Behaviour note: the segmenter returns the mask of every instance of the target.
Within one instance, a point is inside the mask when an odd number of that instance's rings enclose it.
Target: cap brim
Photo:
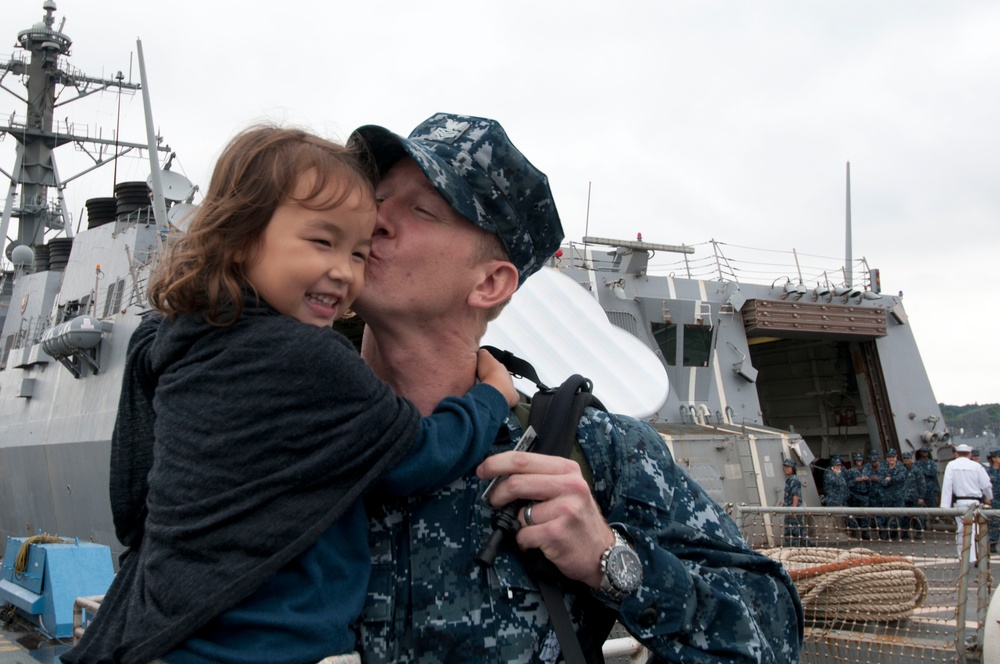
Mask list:
[[[360,146],[371,158],[379,177],[383,177],[387,171],[407,153],[402,144],[404,139],[383,127],[375,125],[365,125],[355,130],[349,138],[348,144],[352,146]]]
[[[400,136],[383,127],[375,125],[366,125],[355,130],[349,140],[349,144],[353,145],[360,140],[372,159],[381,179],[400,159],[408,156],[413,159],[444,200],[465,219],[489,232],[496,234],[498,229],[492,224],[482,221],[478,208],[482,207],[482,203],[477,203],[477,197],[465,179],[455,174],[453,166],[434,150],[428,149],[419,143]],[[438,150],[445,149],[438,144]]]

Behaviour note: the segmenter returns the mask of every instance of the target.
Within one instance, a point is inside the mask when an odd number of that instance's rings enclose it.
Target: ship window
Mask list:
[[[685,325],[683,341],[683,366],[707,367],[709,362],[712,332],[712,327],[697,325]]]
[[[676,325],[672,323],[659,323],[655,322],[651,324],[651,330],[659,349],[668,365],[672,366],[676,366],[677,344],[677,332]]]

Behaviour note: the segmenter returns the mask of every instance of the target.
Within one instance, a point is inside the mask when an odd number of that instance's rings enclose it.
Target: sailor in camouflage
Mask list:
[[[855,452],[852,456],[853,466],[843,472],[848,486],[848,507],[869,507],[868,497],[870,482],[864,464],[864,454]],[[849,536],[857,538],[870,539],[868,517],[861,516],[857,517],[849,517]]]
[[[912,453],[907,451],[902,453],[903,465],[906,471],[904,482],[904,507],[925,507],[924,497],[925,490],[924,485],[925,479],[922,471],[915,466]],[[902,517],[902,539],[909,539],[909,531],[914,529],[914,539],[922,539],[926,527],[924,517]]]
[[[588,483],[577,461],[510,450],[521,435],[521,425],[512,414],[494,442],[494,452],[477,471],[431,495],[400,501],[372,497],[368,502],[373,570],[361,626],[363,662],[485,663],[560,662],[563,656],[537,586],[525,569],[521,549],[540,549],[570,581],[563,585],[572,620],[585,652],[597,652],[616,618],[664,662],[798,662],[804,620],[796,591],[783,566],[749,549],[734,523],[672,459],[661,437],[646,423],[588,408],[578,426],[578,441],[594,480]],[[377,373],[423,410],[476,379],[467,357],[477,349],[489,314],[556,250],[563,234],[545,177],[524,158],[495,121],[439,113],[404,139],[374,125],[360,128],[350,140],[367,146],[382,178],[376,192],[379,208],[366,289],[355,307],[367,324],[361,353]],[[615,600],[601,589],[600,555],[616,541],[613,524],[638,555],[643,568],[640,588]],[[481,567],[474,558],[493,530],[494,507],[516,499],[532,500],[531,523],[520,508],[516,541],[506,538],[492,567]],[[487,234],[498,234],[506,255],[500,261],[482,254]],[[496,486],[487,505],[481,497],[490,477],[511,474]]]
[[[879,454],[874,451],[870,453],[868,460],[862,472],[869,478],[868,505],[875,508],[883,506],[883,495],[881,481],[884,477],[880,476],[881,466]],[[870,517],[869,522],[872,527],[872,538],[886,539],[887,533],[883,530],[884,524],[884,519],[880,519],[876,517]]]
[[[840,455],[832,455],[829,468],[824,471],[823,489],[824,493],[824,506],[831,507],[847,506],[848,488]],[[845,527],[850,528],[851,522],[847,516],[842,519],[838,517],[837,522],[842,520]]]
[[[890,448],[886,453],[886,465],[878,474],[878,482],[882,507],[899,508],[904,506],[905,494],[905,483],[906,471],[904,466],[898,463],[898,457],[895,449]],[[900,527],[899,517],[893,516],[883,516],[878,518],[878,526],[880,534],[880,539],[898,539]]]
[[[847,502],[848,491],[847,484],[843,469],[842,461],[840,456],[834,455],[831,459],[830,467],[825,470],[824,475],[824,489],[825,505],[830,507],[837,506],[845,506]]]
[[[796,473],[796,462],[791,459],[785,459],[782,464],[786,477],[783,501],[783,507],[805,507],[802,493],[801,482]],[[786,514],[785,519],[785,530],[783,545],[795,547],[802,546],[815,546],[808,538],[804,516],[800,514]]]
[[[992,486],[993,498],[992,504],[995,508],[1000,509],[1000,451],[988,451],[987,456],[990,465],[987,469],[987,473],[990,478]],[[991,553],[996,553],[1000,539],[1000,518],[996,517],[992,517],[989,521],[989,544]]]
[[[937,507],[940,502],[940,486],[938,480],[938,463],[931,458],[931,451],[926,448],[917,449],[915,465],[924,475],[924,496],[925,506],[930,507]]]

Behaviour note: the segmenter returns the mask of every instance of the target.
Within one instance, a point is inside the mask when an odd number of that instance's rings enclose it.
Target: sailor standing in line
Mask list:
[[[840,455],[832,455],[830,467],[825,470],[823,487],[824,491],[824,504],[828,507],[840,507],[847,505],[848,493],[848,487],[846,478],[843,471],[842,461]],[[849,528],[851,524],[848,518],[843,518],[844,525]]]
[[[991,481],[983,466],[969,458],[973,448],[964,444],[959,444],[954,449],[956,456],[946,467],[941,491],[941,508],[955,507],[967,508],[981,502],[987,506],[991,505],[993,493]],[[958,556],[961,560],[963,547],[963,516],[955,517],[957,528],[956,540]],[[977,559],[975,542],[978,537],[976,532],[970,550],[970,563],[976,565]]]
[[[986,471],[989,476],[992,484],[993,500],[992,505],[1000,505],[1000,451],[988,451],[987,456],[990,466]],[[989,519],[989,532],[990,552],[997,553],[998,542],[1000,542],[1000,517],[994,517]]]
[[[880,467],[880,458],[878,452],[872,451],[869,457],[869,462],[865,467],[863,473],[870,478],[868,501],[869,507],[878,508],[884,506],[882,480],[884,476]],[[872,527],[872,539],[888,539],[888,534],[886,530],[886,519],[882,517],[871,517],[870,521]]]
[[[786,478],[783,504],[787,507],[805,507],[802,496],[801,482],[796,473],[796,462],[791,458],[783,460],[783,468]],[[813,542],[808,539],[804,515],[787,514],[786,519],[784,541],[784,546],[816,546]]]
[[[864,457],[862,453],[857,452],[852,455],[853,467],[844,471],[845,478],[848,488],[848,499],[847,506],[852,507],[868,507],[868,493],[870,482],[863,465]],[[866,540],[871,539],[868,532],[869,524],[868,517],[852,517],[848,517],[849,537],[859,537]]]
[[[904,507],[914,508],[919,507],[926,507],[924,495],[925,491],[925,478],[922,469],[915,467],[911,452],[907,451],[902,453],[903,465],[906,470],[906,474],[904,482]],[[922,539],[924,530],[926,526],[925,520],[921,517],[904,516],[902,520],[902,539],[909,539],[911,526],[915,532],[914,539]]]
[[[906,468],[898,462],[896,450],[891,448],[886,453],[886,459],[887,467],[879,471],[879,491],[881,498],[881,507],[898,508],[904,507]],[[878,526],[881,539],[900,539],[900,519],[896,517],[878,517]]]

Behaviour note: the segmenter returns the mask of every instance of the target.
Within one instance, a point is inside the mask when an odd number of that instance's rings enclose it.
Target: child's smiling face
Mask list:
[[[375,201],[364,191],[356,189],[338,206],[326,209],[311,209],[294,200],[310,192],[315,174],[308,172],[302,175],[292,197],[278,205],[262,235],[252,259],[246,267],[246,276],[261,298],[281,313],[315,326],[329,326],[347,311],[364,286],[366,263],[371,247],[371,239],[376,217]],[[339,199],[336,181],[331,181],[331,185],[310,201],[303,201],[308,205],[327,199]]]

